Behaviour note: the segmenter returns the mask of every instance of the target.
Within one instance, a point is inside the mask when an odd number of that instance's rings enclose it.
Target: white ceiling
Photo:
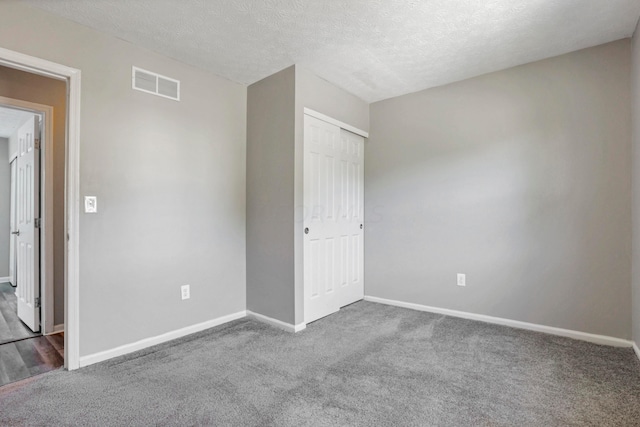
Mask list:
[[[14,109],[4,107],[0,106],[0,138],[8,138],[30,117],[34,114],[25,111]]]
[[[631,36],[640,14],[640,0],[285,0],[26,0],[30,4],[176,59],[205,69],[235,82],[250,84],[295,63],[370,102],[440,85]]]

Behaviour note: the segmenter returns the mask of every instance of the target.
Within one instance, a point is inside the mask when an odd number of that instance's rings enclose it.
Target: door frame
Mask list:
[[[10,200],[9,204],[10,208],[10,232],[14,231],[16,227],[17,217],[17,213],[15,208],[17,204],[17,157],[10,153],[9,161],[10,175]],[[16,264],[16,238],[12,233],[9,236],[10,241],[9,260],[9,273],[8,280],[12,286],[16,286],[17,265]]]
[[[80,141],[81,71],[67,66],[0,47],[0,65],[67,82],[67,94],[65,178],[66,185],[65,190],[65,251],[65,335],[64,360],[65,368],[69,370],[79,369],[80,347],[79,324],[79,217],[80,213],[79,192],[80,159],[79,155]]]
[[[40,256],[40,264],[41,312],[41,331],[44,336],[57,332],[54,323],[54,310],[53,241],[53,110],[52,106],[46,105],[0,96],[0,106],[26,111],[42,117],[43,144],[41,144],[40,179],[40,217],[42,221],[39,244]],[[9,157],[12,161],[18,153],[9,153]]]
[[[343,129],[355,134],[364,137],[365,141],[370,137],[368,132],[343,122],[309,108],[304,107],[303,112],[304,115],[308,115],[316,118],[320,120],[337,126]]]

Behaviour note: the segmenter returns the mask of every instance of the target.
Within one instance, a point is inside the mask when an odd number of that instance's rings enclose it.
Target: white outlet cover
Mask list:
[[[84,200],[85,212],[86,213],[97,213],[97,197],[95,196],[85,196]]]
[[[190,297],[190,285],[184,285],[182,286],[181,287],[181,294],[182,300],[189,299]]]
[[[466,286],[466,275],[464,274],[458,273],[457,276],[457,285],[460,286]]]

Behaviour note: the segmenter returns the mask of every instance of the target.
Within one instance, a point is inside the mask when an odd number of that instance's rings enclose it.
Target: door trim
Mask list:
[[[43,121],[44,143],[41,147],[41,153],[44,153],[44,160],[41,156],[40,169],[40,206],[42,222],[41,232],[39,245],[40,249],[41,294],[42,301],[41,308],[41,331],[44,336],[53,332],[54,326],[54,309],[53,240],[53,110],[52,106],[10,98],[0,96],[0,105],[42,115]],[[11,158],[14,153],[10,153]]]
[[[369,138],[369,133],[356,127],[350,125],[328,116],[306,107],[304,107],[304,114],[305,114],[320,120],[337,126],[343,129],[361,136],[365,138]]]
[[[9,202],[10,212],[10,230],[15,231],[17,220],[16,204],[17,204],[17,154],[15,156],[9,152],[10,186],[10,198]],[[16,237],[12,233],[9,239],[9,283],[13,286],[17,285],[16,279],[17,273],[17,262]]]
[[[0,47],[0,65],[67,82],[67,118],[65,175],[66,179],[65,218],[66,251],[65,282],[65,368],[69,370],[78,369],[80,357],[79,312],[79,225],[80,205],[79,201],[80,139],[81,72],[80,70],[39,58]]]

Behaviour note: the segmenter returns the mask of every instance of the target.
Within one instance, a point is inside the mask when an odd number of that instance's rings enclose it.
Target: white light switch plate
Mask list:
[[[466,274],[457,273],[457,285],[460,286],[466,286]]]
[[[85,209],[85,213],[97,213],[97,197],[93,196],[85,196],[84,201]]]

